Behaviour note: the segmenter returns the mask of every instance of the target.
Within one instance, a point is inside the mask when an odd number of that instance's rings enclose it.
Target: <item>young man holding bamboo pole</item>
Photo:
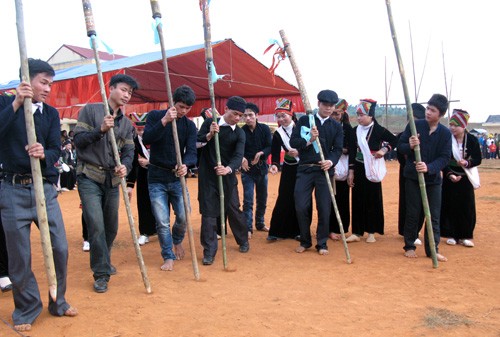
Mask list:
[[[156,110],[149,112],[143,139],[145,145],[151,145],[151,154],[148,172],[149,195],[151,200],[151,207],[156,220],[156,228],[160,245],[163,262],[160,269],[164,271],[173,271],[174,261],[183,259],[185,254],[182,244],[185,235],[187,223],[187,217],[184,207],[183,191],[179,177],[187,176],[188,166],[196,165],[197,153],[196,147],[197,131],[195,124],[186,117],[196,99],[195,92],[188,86],[184,85],[177,88],[173,94],[173,106],[166,110]],[[179,167],[177,163],[172,124],[176,120],[177,134],[183,164]],[[176,218],[171,233],[170,228],[170,205],[172,205]]]
[[[110,115],[106,115],[105,108],[102,103],[88,104],[80,111],[74,137],[78,161],[77,167],[78,191],[81,199],[83,210],[83,215],[88,226],[90,245],[90,263],[94,278],[94,290],[99,293],[107,292],[110,275],[116,274],[116,270],[111,264],[111,249],[118,230],[119,185],[122,180],[132,168],[134,154],[133,127],[130,121],[123,113],[123,107],[127,104],[138,84],[131,76],[119,74],[112,77],[109,84],[110,92],[107,103],[110,109]],[[112,127],[120,155],[121,166],[117,166],[113,156],[113,152],[108,133]]]
[[[329,235],[329,224],[332,200],[329,189],[329,183],[325,176],[325,171],[329,172],[330,177],[334,177],[334,167],[338,162],[342,152],[343,144],[343,132],[341,124],[330,118],[336,104],[339,100],[338,95],[333,90],[323,90],[318,93],[318,113],[314,115],[307,115],[300,118],[290,138],[290,146],[298,150],[300,159],[299,166],[297,170],[297,178],[294,192],[296,212],[300,230],[300,245],[294,250],[299,254],[312,247],[312,241],[310,228],[312,219],[312,194],[314,189],[318,214],[318,222],[316,235],[317,243],[315,247],[320,255],[325,255],[329,254],[327,243]],[[324,160],[321,160],[320,151],[315,140],[319,138],[324,155]]]
[[[64,225],[55,187],[58,179],[58,173],[54,165],[60,157],[60,125],[59,114],[56,109],[44,103],[50,92],[55,73],[52,67],[43,60],[28,59],[30,83],[21,82],[16,90],[16,97],[0,96],[0,139],[0,163],[3,169],[3,181],[1,185],[0,200],[1,215],[6,239],[9,261],[9,273],[13,286],[15,309],[12,317],[16,331],[31,331],[31,325],[40,314],[43,306],[35,277],[31,269],[31,252],[30,241],[31,223],[41,221],[37,216],[33,178],[31,171],[30,157],[38,158],[41,164],[44,192],[55,268],[57,279],[57,296],[55,301],[49,296],[49,312],[55,316],[75,316],[79,313],[65,301],[68,252],[68,247]],[[23,104],[26,97],[32,99],[36,137],[37,141],[28,147]]]
[[[424,120],[416,120],[415,125],[418,136],[411,136],[410,126],[406,127],[399,140],[397,147],[402,154],[407,156],[404,172],[405,180],[406,206],[406,213],[404,229],[405,251],[404,255],[409,258],[417,258],[415,241],[418,237],[418,229],[423,211],[422,201],[417,174],[423,172],[431,217],[437,260],[443,262],[447,261],[446,257],[438,253],[438,245],[440,241],[440,222],[442,178],[441,171],[448,164],[451,153],[451,133],[445,126],[439,123],[440,119],[446,112],[448,108],[448,101],[446,97],[440,94],[434,94],[428,101]],[[426,256],[431,257],[431,251],[426,230],[424,240]],[[416,163],[414,148],[420,144],[421,161]]]
[[[236,171],[241,165],[244,153],[245,139],[245,133],[237,124],[243,116],[247,103],[242,97],[235,96],[228,98],[224,114],[219,120],[215,121],[211,118],[207,118],[202,125],[198,133],[198,142],[206,143],[202,150],[200,161],[198,184],[198,193],[199,207],[202,218],[200,238],[203,249],[203,265],[212,265],[218,249],[218,243],[216,230],[217,226],[217,219],[220,215],[221,206],[219,201],[218,176],[222,176],[224,192],[224,209],[229,221],[230,226],[236,241],[239,246],[239,251],[246,254],[249,250],[249,246],[246,221],[243,213],[240,209],[240,204],[237,184]],[[217,165],[215,144],[214,137],[215,133],[219,133],[221,165]]]

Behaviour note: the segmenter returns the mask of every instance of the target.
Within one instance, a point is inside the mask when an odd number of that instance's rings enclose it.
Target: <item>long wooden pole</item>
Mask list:
[[[180,179],[183,195],[183,201],[187,227],[188,236],[194,274],[196,280],[200,280],[200,275],[196,253],[192,225],[190,219],[190,207],[187,190],[185,176],[181,176]],[[169,76],[168,64],[163,34],[162,24],[158,24],[157,27],[161,48],[162,56],[162,60],[164,71],[167,94],[170,108],[174,106],[173,96],[172,95],[171,84]],[[172,122],[172,130],[175,150],[176,152],[176,157],[177,167],[182,167],[182,160],[177,128],[176,122],[175,118]],[[161,14],[158,0],[150,0],[153,19],[159,19],[163,16]]]
[[[213,56],[211,42],[211,27],[209,11],[209,6],[206,0],[202,0],[203,23],[205,46],[205,57],[208,76],[208,84],[211,104],[213,120],[217,124],[218,113],[215,104],[214,84],[212,80],[212,76],[215,71],[213,68]],[[217,176],[220,199],[220,215],[223,263],[224,269],[228,269],[227,263],[226,243],[225,224],[224,193],[222,176]],[[217,165],[221,165],[221,161],[219,139],[218,133],[215,133],[214,138],[216,155]]]
[[[87,36],[91,39],[92,48],[94,52],[95,59],[102,100],[105,110],[105,116],[110,115],[109,108],[101,67],[97,46],[96,37],[96,33],[92,9],[90,0],[82,0],[87,32]],[[128,196],[126,182],[123,177],[121,180],[122,193],[128,217],[128,220],[138,262],[143,280],[147,293],[151,293],[152,292],[146,268],[136,234],[134,222],[129,199]],[[107,133],[112,147],[115,163],[118,166],[122,165],[116,142],[114,130],[111,128]]]
[[[284,47],[289,59],[297,81],[306,112],[308,115],[312,113],[312,110],[302,77],[289,42],[285,34],[284,30],[280,30],[280,35],[282,39]],[[344,250],[346,255],[347,263],[352,263],[351,259],[343,228],[342,222],[337,205],[330,177],[328,171],[324,171],[326,180],[327,180],[331,198],[341,234],[342,240],[344,246]],[[316,143],[319,149],[321,161],[325,161],[323,151],[318,137]]]
[[[57,281],[53,256],[52,247],[48,222],[46,206],[46,201],[44,193],[43,180],[39,158],[30,157],[30,163],[35,195],[37,215],[45,266],[49,289],[49,293],[54,303],[57,298]],[[25,33],[24,28],[24,22],[23,5],[21,0],[15,0],[16,12],[16,21],[19,47],[21,66],[22,81],[30,83],[28,62]],[[24,110],[28,144],[31,145],[37,142],[32,107],[32,98],[25,98],[24,103]]]
[[[406,82],[406,78],[396,33],[395,26],[394,26],[390,0],[386,0],[386,4],[391,32],[399,68],[406,104],[411,132],[412,136],[417,136],[417,132],[413,115],[408,89]],[[421,196],[426,220],[426,226],[433,264],[434,269],[438,267],[438,263],[432,227],[431,217],[425,184],[424,173],[418,173],[418,179],[421,192]],[[421,162],[420,146],[418,145],[414,147],[415,157],[417,162]]]

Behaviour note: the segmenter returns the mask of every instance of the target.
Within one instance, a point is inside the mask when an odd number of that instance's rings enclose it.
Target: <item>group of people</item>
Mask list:
[[[184,258],[183,244],[190,201],[185,201],[180,178],[187,175],[189,167],[198,166],[198,198],[201,217],[200,242],[203,248],[202,265],[212,265],[218,250],[218,224],[227,221],[241,253],[249,253],[253,229],[268,232],[267,240],[272,243],[286,238],[300,241],[294,252],[303,253],[313,246],[320,255],[329,255],[328,240],[340,240],[340,232],[351,232],[346,242],[358,242],[367,233],[366,243],[376,243],[375,234],[384,235],[384,214],[381,182],[386,174],[384,155],[396,147],[402,160],[400,212],[400,234],[404,235],[404,256],[415,259],[418,234],[423,221],[423,210],[417,174],[424,174],[431,215],[436,250],[442,235],[450,238],[447,242],[471,247],[475,220],[474,189],[480,186],[476,167],[482,161],[478,141],[465,130],[469,114],[463,110],[454,110],[449,129],[438,122],[449,106],[446,96],[434,94],[425,107],[415,107],[413,112],[422,116],[416,123],[418,136],[412,136],[409,126],[397,137],[380,125],[375,118],[376,101],[363,98],[356,107],[357,126],[351,126],[347,112],[348,103],[331,90],[323,90],[318,93],[317,113],[295,118],[295,104],[285,97],[276,101],[275,115],[279,125],[273,135],[268,126],[258,122],[259,106],[238,96],[229,97],[221,115],[214,119],[209,110],[204,110],[205,119],[199,130],[187,116],[196,100],[194,90],[184,85],[176,88],[173,94],[174,105],[167,109],[126,116],[124,108],[139,85],[132,77],[119,73],[110,79],[107,107],[102,103],[88,104],[80,111],[73,138],[76,149],[76,177],[90,249],[90,264],[94,280],[93,288],[98,293],[106,293],[111,276],[118,272],[112,264],[111,252],[118,230],[119,185],[126,178],[130,199],[135,185],[139,216],[140,244],[145,244],[150,235],[157,234],[161,252],[161,270],[172,271],[175,261]],[[56,301],[49,297],[49,312],[56,316],[76,316],[79,312],[65,300],[68,248],[62,215],[54,186],[60,176],[56,166],[61,150],[60,125],[58,111],[45,103],[53,82],[54,70],[45,61],[29,59],[30,83],[20,82],[15,97],[0,96],[0,136],[5,140],[0,145],[0,162],[2,170],[0,201],[0,285],[3,292],[12,289],[15,307],[12,317],[16,331],[27,331],[43,309],[38,286],[31,268],[30,231],[32,222],[38,223],[30,157],[40,160],[58,288]],[[281,174],[278,195],[268,227],[265,222],[269,174]],[[32,98],[37,142],[28,146],[23,103],[26,98]],[[311,234],[313,193],[317,211],[317,228],[314,242]],[[178,164],[172,124],[175,120],[181,160]],[[237,172],[241,173],[244,199],[242,210],[239,197]],[[119,158],[117,163],[109,132],[114,132]],[[425,254],[430,257],[430,246],[425,235]],[[418,145],[422,161],[417,162],[415,152]],[[338,214],[331,203],[334,191]],[[446,258],[438,252],[438,260],[446,262]],[[170,205],[175,216],[172,227]],[[221,219],[220,207],[224,210],[225,218]],[[266,163],[270,154],[271,166]],[[243,119],[244,127],[237,125]]]

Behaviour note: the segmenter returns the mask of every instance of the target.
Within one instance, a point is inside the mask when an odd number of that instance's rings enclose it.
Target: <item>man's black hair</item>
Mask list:
[[[260,111],[257,105],[251,102],[247,102],[246,109],[252,110],[255,114],[258,114]]]
[[[29,58],[28,60],[29,74],[30,80],[33,79],[37,75],[41,73],[45,73],[53,77],[55,76],[55,72],[53,68],[50,64],[45,61],[38,59]],[[19,77],[22,82],[22,78],[21,69],[19,69]]]
[[[137,81],[132,77],[128,75],[122,74],[117,74],[112,77],[109,84],[110,87],[116,87],[117,84],[122,83],[128,84],[133,90],[135,90],[139,88]]]
[[[189,106],[193,106],[196,100],[196,96],[194,92],[190,87],[186,85],[183,85],[174,90],[173,97],[174,104],[181,102]]]

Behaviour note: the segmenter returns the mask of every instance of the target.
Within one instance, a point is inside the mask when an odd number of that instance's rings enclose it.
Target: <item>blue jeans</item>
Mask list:
[[[109,281],[111,269],[111,262],[110,258],[112,246],[117,234],[118,228],[119,186],[112,187],[109,183],[100,184],[82,174],[78,176],[78,190],[82,204],[83,214],[87,227],[90,245],[90,263],[94,278],[95,280],[103,278]]]
[[[160,245],[162,258],[165,260],[170,259],[175,261],[175,255],[173,251],[173,246],[182,243],[186,230],[186,214],[184,208],[184,202],[182,188],[180,181],[169,183],[149,183],[149,191],[152,210],[156,220],[156,227]],[[170,231],[170,205],[171,203],[176,216],[175,222],[172,228],[172,235]],[[189,203],[189,195],[188,193],[188,205]]]
[[[254,187],[256,194],[256,204],[255,221],[257,229],[261,229],[264,225],[264,217],[266,209],[268,189],[268,175],[251,175],[241,171],[241,178],[244,192],[243,203],[243,212],[245,216],[247,227],[249,232],[253,232],[252,228],[254,197]]]

